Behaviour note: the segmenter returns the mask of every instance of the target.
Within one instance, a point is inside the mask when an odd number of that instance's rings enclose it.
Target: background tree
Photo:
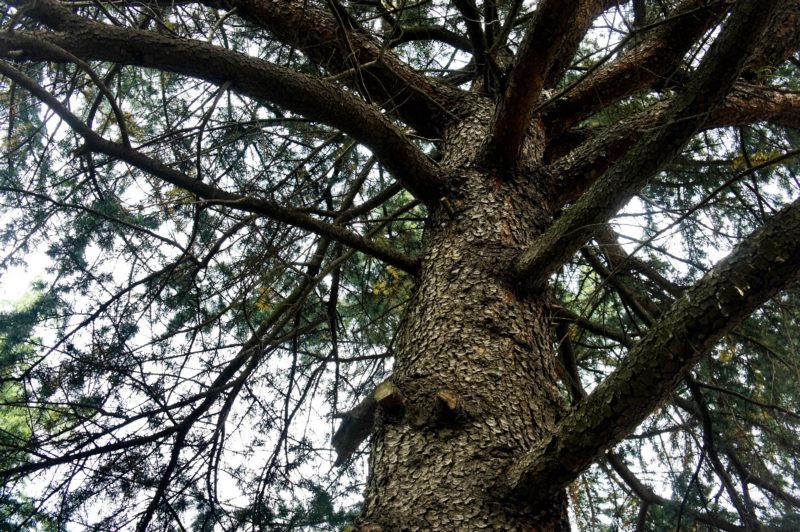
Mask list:
[[[0,471],[4,514],[15,527],[92,525],[102,529],[307,529],[352,525],[365,530],[568,529],[568,500],[578,526],[657,530],[692,526],[726,530],[795,529],[800,525],[797,455],[800,351],[797,279],[800,256],[797,150],[799,3],[795,0],[574,0],[508,1],[236,0],[160,1],[9,0],[0,19],[4,269],[20,263],[30,251],[45,249],[53,262],[36,303],[2,315]],[[367,477],[362,443],[371,435]]]

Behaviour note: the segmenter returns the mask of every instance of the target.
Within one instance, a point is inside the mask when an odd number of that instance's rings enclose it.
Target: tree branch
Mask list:
[[[553,67],[563,61],[564,54],[571,54],[603,4],[602,0],[546,0],[540,3],[535,15],[529,24],[526,35],[515,60],[502,98],[497,107],[490,131],[486,149],[489,162],[495,166],[515,167],[531,118],[531,113],[548,81]]]
[[[436,137],[451,117],[446,110],[456,108],[454,104],[464,98],[464,92],[447,86],[435,83],[413,69],[365,33],[341,24],[334,14],[312,5],[306,0],[283,0],[279,2],[264,0],[200,0],[210,7],[236,7],[238,16],[267,29],[283,42],[299,49],[312,61],[334,75],[352,71],[353,76],[346,76],[348,84],[357,90],[369,101],[375,103],[390,113],[395,113],[424,136]]]
[[[437,166],[378,110],[326,81],[199,41],[174,38],[146,31],[111,26],[93,22],[72,14],[51,0],[37,0],[34,4],[24,0],[18,3],[20,9],[28,8],[24,13],[45,21],[54,16],[58,19],[59,33],[29,33],[7,32],[0,35],[0,54],[7,56],[12,51],[15,59],[59,61],[63,59],[37,43],[43,41],[59,47],[83,59],[103,60],[162,69],[194,77],[219,85],[228,82],[233,90],[255,99],[275,103],[304,116],[336,127],[369,148],[395,177],[415,196],[425,201],[436,201],[440,196],[441,179]]]
[[[650,178],[671,160],[704,122],[708,113],[718,107],[732,87],[753,47],[753,41],[746,36],[761,35],[776,5],[766,0],[750,2],[737,3],[733,15],[702,61],[684,92],[676,96],[657,127],[632,148],[613,168],[591,186],[571,208],[564,213],[531,247],[521,254],[515,264],[516,277],[529,288],[539,287],[590,238],[598,225],[604,222],[620,209]]]
[[[459,34],[442,27],[434,26],[414,26],[416,27],[398,28],[397,33],[392,36],[390,40],[390,46],[393,47],[409,42],[423,40],[436,40],[468,53],[473,53],[473,48],[470,41]]]
[[[10,78],[28,90],[57,113],[74,131],[85,139],[89,148],[119,159],[157,177],[162,180],[192,193],[205,202],[225,205],[236,209],[266,216],[275,220],[328,237],[368,254],[413,274],[418,269],[417,262],[391,248],[369,240],[340,226],[322,221],[274,202],[233,193],[222,190],[192,178],[134,149],[107,140],[98,135],[73,114],[68,109],[33,80],[0,60],[0,73]]]
[[[513,493],[522,496],[547,497],[546,493],[530,491],[536,486],[542,487],[544,478],[555,493],[593,463],[603,451],[622,439],[666,399],[688,369],[702,356],[710,350],[718,339],[784,286],[798,277],[800,262],[800,200],[797,200],[772,218],[737,247],[734,252],[685,293],[632,350],[618,368],[564,419],[553,436],[521,456],[509,472],[508,486]]]
[[[558,208],[577,199],[582,193],[619,160],[636,140],[654,129],[663,118],[669,102],[661,102],[637,115],[617,124],[601,129],[567,154],[549,165],[548,172],[551,176],[549,197],[553,208]],[[737,83],[721,105],[708,115],[701,126],[701,130],[749,124],[764,121],[785,127],[800,128],[800,94],[766,87]]]
[[[745,76],[749,78],[758,78],[761,70],[766,69],[770,70],[780,65],[797,51],[800,46],[800,0],[780,0],[781,5],[774,16],[771,24],[766,33],[766,38],[762,40],[746,66],[747,72]]]
[[[545,111],[544,118],[550,135],[556,135],[599,110],[658,81],[664,80],[679,66],[685,55],[700,37],[717,22],[725,10],[727,2],[715,2],[709,5],[708,0],[686,0],[680,6],[674,16],[657,24],[648,37],[632,49],[607,65],[595,71]]]
[[[600,323],[597,323],[581,316],[577,313],[565,307],[554,304],[550,304],[549,309],[553,314],[554,321],[564,321],[571,322],[584,329],[596,335],[604,337],[615,341],[628,348],[632,343],[631,337],[622,330],[612,328]]]
[[[665,498],[658,495],[648,486],[641,482],[627,466],[622,459],[617,456],[613,451],[609,451],[604,457],[613,470],[617,473],[636,496],[638,498],[648,504],[653,504],[677,510],[679,503]],[[742,532],[744,528],[732,524],[728,522],[716,515],[699,512],[689,509],[688,512],[694,518],[703,523],[708,524],[718,529],[733,532]]]
[[[481,15],[476,5],[473,0],[453,0],[454,5],[461,15],[464,21],[471,44],[472,52],[479,77],[486,78],[487,73],[486,66],[488,45],[486,36],[481,25]],[[486,85],[486,79],[484,79],[484,84]]]

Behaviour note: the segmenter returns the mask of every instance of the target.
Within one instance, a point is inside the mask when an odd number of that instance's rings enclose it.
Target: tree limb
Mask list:
[[[598,224],[603,223],[621,208],[646,183],[649,178],[667,164],[705,121],[707,114],[719,106],[732,87],[753,47],[753,41],[746,39],[747,35],[759,35],[766,27],[775,6],[771,1],[759,1],[737,3],[733,16],[704,58],[684,92],[676,96],[656,128],[648,134],[619,160],[615,166],[592,185],[533,245],[520,255],[514,266],[516,277],[529,288],[539,287],[591,237]]]
[[[74,131],[85,139],[89,148],[119,159],[153,175],[164,181],[188,191],[208,203],[221,204],[240,210],[262,215],[322,235],[330,237],[355,249],[366,253],[413,274],[417,269],[417,262],[391,248],[371,241],[338,225],[327,223],[290,208],[268,200],[228,192],[192,178],[134,149],[106,140],[92,130],[62,104],[34,81],[0,60],[0,73],[9,77],[28,90],[57,113]]]
[[[627,466],[621,458],[612,451],[609,451],[605,456],[606,460],[611,467],[640,500],[649,504],[655,504],[667,508],[676,509],[679,507],[679,503],[665,498],[658,495],[648,486],[641,482]],[[707,513],[698,512],[690,509],[688,513],[700,522],[710,525],[718,529],[730,532],[742,532],[745,528],[734,525],[715,515]]]
[[[551,69],[562,62],[564,54],[571,54],[603,4],[602,0],[546,0],[540,3],[535,15],[529,24],[526,34],[511,70],[502,98],[497,107],[491,126],[486,148],[488,161],[495,166],[515,167],[530,123],[531,113],[548,82]]]
[[[283,42],[299,49],[312,61],[334,75],[352,71],[353,76],[347,76],[348,84],[359,91],[368,101],[375,103],[390,113],[395,113],[423,135],[435,137],[450,119],[447,109],[454,109],[455,103],[464,97],[463,91],[433,82],[414,70],[367,34],[341,24],[334,15],[303,0],[283,0],[279,2],[264,0],[201,0],[204,4],[217,8],[223,6],[236,8],[238,16],[267,29]]]
[[[688,369],[715,344],[718,339],[784,286],[797,278],[800,264],[800,203],[798,199],[772,218],[737,247],[734,252],[685,293],[629,353],[617,369],[563,420],[553,436],[521,456],[509,472],[508,486],[513,494],[546,498],[547,494],[531,492],[534,486],[542,487],[544,478],[555,493],[593,463],[602,452],[623,438],[666,399]]]
[[[64,60],[36,43],[43,41],[57,46],[85,60],[103,60],[162,69],[198,78],[219,85],[228,82],[233,90],[255,99],[275,103],[304,116],[336,127],[368,147],[397,179],[415,196],[426,201],[436,201],[440,196],[441,180],[437,166],[378,110],[354,96],[323,80],[199,41],[174,38],[152,32],[111,26],[93,22],[70,13],[52,0],[37,0],[34,7],[25,10],[26,14],[45,20],[55,15],[58,20],[57,28],[67,30],[59,33],[34,33],[8,32],[0,34],[0,56],[14,52],[15,59],[60,61]],[[31,5],[28,0],[18,2],[20,10]]]
[[[710,4],[705,0],[685,0],[673,16],[657,25],[649,36],[632,49],[590,75],[545,111],[544,116],[550,135],[556,135],[599,110],[625,97],[668,77],[679,65],[686,53],[705,32],[718,22],[726,7],[726,2],[715,2]]]
[[[558,208],[575,200],[605,172],[620,160],[633,143],[644,135],[652,131],[663,118],[669,102],[661,102],[630,118],[617,124],[603,128],[588,138],[566,155],[559,158],[548,166],[549,173],[552,177],[550,184],[550,196],[553,208]],[[773,88],[750,85],[741,82],[736,84],[723,103],[708,115],[701,126],[701,130],[750,124],[761,120],[785,127],[800,128],[800,94]]]
[[[393,47],[409,42],[423,40],[436,40],[468,53],[473,53],[472,43],[461,35],[439,26],[416,26],[405,28],[400,27],[390,40],[390,46]]]

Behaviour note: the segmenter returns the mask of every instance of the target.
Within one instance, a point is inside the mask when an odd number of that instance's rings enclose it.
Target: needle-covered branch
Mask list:
[[[593,184],[531,247],[521,254],[515,265],[516,277],[529,288],[539,287],[591,237],[598,224],[604,223],[629,201],[646,183],[648,179],[664,167],[680,150],[705,121],[708,114],[719,106],[731,89],[754,45],[754,39],[747,37],[761,34],[767,26],[775,6],[771,1],[737,3],[731,18],[704,58],[684,91],[677,95],[654,129],[621,158],[614,167]]]
[[[528,496],[543,496],[529,491],[532,486],[542,486],[542,480],[547,478],[554,491],[563,487],[595,461],[601,453],[626,436],[667,398],[688,369],[701,357],[710,351],[718,339],[786,285],[797,279],[800,266],[800,201],[796,201],[771,219],[736,248],[734,252],[681,297],[631,351],[619,367],[563,420],[553,436],[522,456],[509,472],[508,485],[513,493]]]
[[[369,240],[340,226],[319,220],[296,210],[265,199],[228,192],[188,176],[137,150],[105,139],[96,133],[73,114],[62,104],[34,81],[4,62],[0,61],[0,73],[12,79],[33,94],[54,111],[78,134],[83,137],[89,150],[97,151],[119,159],[160,179],[195,195],[200,201],[228,206],[232,208],[257,214],[321,235],[326,236],[411,273],[415,273],[417,269],[417,262],[391,248]]]
[[[36,45],[42,41],[57,46],[84,60],[98,60],[149,67],[178,73],[221,85],[228,83],[232,90],[255,99],[274,103],[310,119],[334,126],[368,147],[393,175],[413,194],[422,200],[433,201],[439,198],[440,177],[436,165],[376,108],[324,80],[200,41],[174,38],[157,33],[96,23],[72,14],[51,0],[41,0],[34,3],[22,1],[17,4],[26,14],[62,30],[56,33],[42,32],[31,33],[9,32],[0,34],[0,56],[12,56],[17,60],[64,61],[48,47]]]
[[[487,148],[487,156],[492,165],[507,165],[512,168],[516,163],[531,120],[531,113],[548,81],[551,70],[566,55],[570,55],[604,5],[601,0],[544,0],[539,6],[528,27],[527,32],[510,72],[502,98],[498,104],[490,130]]]

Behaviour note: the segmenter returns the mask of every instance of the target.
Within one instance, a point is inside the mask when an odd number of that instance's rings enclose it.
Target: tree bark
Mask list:
[[[516,289],[506,274],[514,257],[539,234],[551,219],[541,195],[544,180],[518,174],[508,179],[477,169],[473,162],[487,122],[480,119],[491,112],[487,110],[448,136],[444,163],[461,184],[451,194],[451,214],[441,207],[431,213],[419,282],[396,341],[394,384],[404,396],[404,410],[401,415],[379,407],[372,442],[371,467],[361,524],[363,530],[449,530],[486,528],[496,530],[567,530],[566,498],[562,492],[535,507],[522,500],[502,498],[503,473],[518,455],[554,431],[563,408],[556,386],[556,365],[542,293],[524,293]]]
[[[576,406],[567,411],[558,391],[558,360],[547,314],[552,311],[544,285],[598,230],[608,245],[614,243],[603,225],[702,128],[752,122],[756,117],[795,127],[800,123],[800,99],[793,93],[741,83],[742,75],[779,61],[796,47],[797,1],[782,2],[791,24],[781,22],[767,1],[737,3],[732,17],[689,81],[672,96],[574,146],[574,125],[610,104],[662,82],[679,68],[687,50],[724,15],[727,3],[686,0],[675,17],[649,29],[636,46],[547,103],[548,90],[562,73],[591,23],[610,2],[597,0],[543,1],[533,16],[498,101],[447,86],[417,73],[331,5],[312,7],[302,1],[206,0],[203,5],[236,7],[239,16],[272,32],[280,41],[295,46],[329,76],[322,79],[200,41],[94,22],[74,14],[54,0],[18,0],[15,5],[49,29],[0,33],[0,56],[37,61],[105,61],[156,68],[195,77],[334,127],[366,146],[401,185],[428,206],[425,247],[417,259],[347,227],[344,212],[332,222],[265,198],[231,192],[190,177],[130,146],[105,139],[33,80],[2,61],[0,71],[45,103],[86,142],[82,150],[104,153],[189,192],[201,202],[247,211],[323,237],[318,261],[308,265],[307,279],[222,371],[212,389],[237,388],[256,369],[267,330],[290,319],[289,310],[313,288],[327,244],[334,241],[416,275],[416,287],[393,345],[396,372],[359,406],[346,413],[333,442],[343,463],[372,431],[370,474],[359,524],[363,530],[444,530],[475,529],[556,531],[569,529],[565,487],[663,402],[684,374],[730,327],[798,275],[800,203],[792,204],[744,243],[735,254],[684,295],[637,344],[622,333],[584,320],[586,325],[630,348],[617,370],[588,396],[575,385]],[[191,427],[212,407],[218,393],[204,398],[182,423],[149,436],[11,470],[24,472],[174,436],[172,457],[139,527],[144,531],[165,495]],[[492,44],[489,27],[481,27],[475,2],[455,1],[466,22],[471,41],[460,44],[473,51],[478,66]],[[399,118],[419,133],[436,136],[436,161],[396,122]],[[774,28],[780,38],[764,47],[743,38],[764,33],[762,28]],[[649,505],[667,501],[649,492],[641,497]],[[581,317],[562,310],[562,318],[578,322]]]

